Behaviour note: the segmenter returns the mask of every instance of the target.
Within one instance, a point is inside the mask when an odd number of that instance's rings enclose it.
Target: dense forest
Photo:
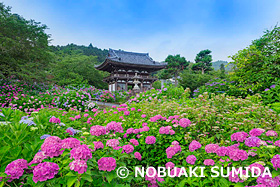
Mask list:
[[[11,78],[33,82],[41,82],[54,83],[62,85],[86,83],[101,88],[107,88],[106,84],[102,80],[106,74],[95,69],[94,66],[102,62],[106,58],[107,50],[101,50],[91,44],[88,46],[79,46],[74,44],[70,44],[65,46],[51,46],[50,43],[51,36],[45,33],[47,26],[36,21],[32,20],[27,20],[21,16],[11,13],[11,8],[6,6],[2,3],[0,3],[0,78],[3,79]]]

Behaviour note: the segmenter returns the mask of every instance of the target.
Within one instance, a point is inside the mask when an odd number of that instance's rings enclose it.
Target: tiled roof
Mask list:
[[[155,66],[159,65],[160,66],[165,65],[165,63],[162,63],[156,62],[150,57],[148,53],[141,53],[129,52],[121,50],[117,50],[109,49],[109,51],[107,59],[109,59],[116,62],[133,64],[146,65],[150,65]]]

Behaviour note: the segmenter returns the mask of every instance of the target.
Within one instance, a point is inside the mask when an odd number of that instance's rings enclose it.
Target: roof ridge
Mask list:
[[[118,52],[127,53],[138,55],[149,56],[149,53],[144,53],[134,52],[126,51],[119,49],[120,50],[115,50],[110,48],[114,53],[115,55],[117,51]]]
[[[114,54],[116,58],[120,58],[119,57],[115,52],[115,50],[114,50],[110,48],[109,47],[109,52],[111,50]]]

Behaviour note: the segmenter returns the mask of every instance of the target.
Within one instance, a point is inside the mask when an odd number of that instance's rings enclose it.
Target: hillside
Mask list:
[[[97,58],[98,64],[104,61],[108,52],[108,50],[104,49],[103,50],[93,46],[90,42],[90,46],[78,45],[72,43],[65,46],[50,46],[50,47],[52,51],[53,52],[58,55],[61,54],[73,55],[80,54],[88,56],[96,56]]]
[[[233,67],[230,63],[229,66],[227,61],[217,60],[219,61],[212,62],[212,66],[215,70],[219,70],[220,69],[220,65],[222,64],[226,65],[225,66],[226,71],[232,71],[232,67]]]

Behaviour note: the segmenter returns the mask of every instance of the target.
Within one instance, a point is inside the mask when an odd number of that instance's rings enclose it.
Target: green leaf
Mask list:
[[[234,187],[244,187],[243,183],[236,183]]]
[[[182,180],[178,185],[178,187],[184,187],[186,182],[186,179]]]
[[[76,176],[74,177],[68,177],[67,180],[67,187],[70,187],[77,181],[78,177]]]
[[[109,183],[111,183],[112,180],[116,177],[116,173],[114,172],[109,172],[107,176],[106,177]]]
[[[91,175],[84,173],[82,176],[82,178],[90,182],[94,181],[93,180],[91,176]]]
[[[272,171],[272,178],[276,177],[276,176],[280,175],[280,170],[278,171],[274,171],[276,170]]]

